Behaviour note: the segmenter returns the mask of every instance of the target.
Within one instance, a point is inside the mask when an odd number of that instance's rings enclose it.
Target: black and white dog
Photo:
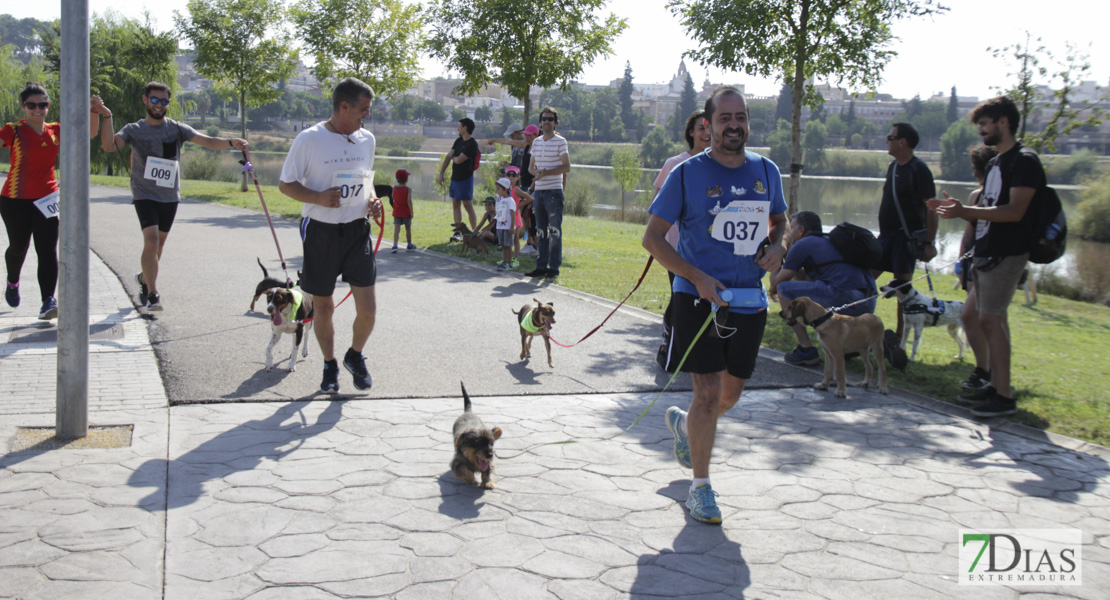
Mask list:
[[[273,349],[283,334],[287,333],[294,334],[294,343],[289,360],[288,371],[295,371],[298,347],[302,349],[302,357],[307,357],[308,349],[308,335],[312,328],[313,308],[313,297],[296,289],[276,287],[266,291],[267,309],[272,325],[272,337],[266,349],[266,372],[273,371]]]
[[[899,347],[905,350],[911,327],[914,332],[914,340],[910,361],[915,361],[924,328],[945,324],[949,334],[957,344],[958,350],[957,359],[962,359],[967,342],[963,328],[962,315],[964,303],[957,301],[944,301],[925,296],[912,287],[906,280],[892,279],[889,283],[880,287],[884,298],[896,297],[898,302],[902,305],[905,326]]]

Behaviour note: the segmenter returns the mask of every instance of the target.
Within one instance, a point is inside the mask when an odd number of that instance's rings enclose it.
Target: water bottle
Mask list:
[[[959,262],[956,262],[954,267],[956,276],[957,275],[961,275],[963,272],[963,265],[962,261],[957,261]]]
[[[1056,222],[1054,222],[1049,224],[1046,230],[1045,235],[1045,240],[1052,241],[1056,239],[1062,230],[1061,226]]]
[[[726,289],[719,292],[718,294],[721,299],[726,303],[731,303],[732,299],[732,294],[730,290]],[[713,302],[711,306],[714,313],[719,309],[719,305]]]

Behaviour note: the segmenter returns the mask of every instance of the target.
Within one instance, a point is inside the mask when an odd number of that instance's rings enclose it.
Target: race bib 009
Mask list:
[[[765,201],[751,201],[737,200],[731,202],[716,214],[711,229],[711,238],[733,244],[733,254],[744,256],[755,255],[762,240],[766,237],[769,219],[769,203]]]
[[[35,205],[46,218],[55,218],[59,216],[59,205],[60,193],[56,191],[38,200],[33,201]]]
[[[171,160],[155,157],[147,157],[144,174],[145,179],[152,180],[160,187],[174,187],[176,181],[178,170],[178,162],[175,160]]]
[[[332,186],[340,189],[341,206],[346,207],[365,207],[368,199],[373,192],[373,185],[374,171],[366,170],[347,170],[334,172]]]

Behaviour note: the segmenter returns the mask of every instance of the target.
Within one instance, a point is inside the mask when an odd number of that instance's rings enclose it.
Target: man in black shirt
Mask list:
[[[944,199],[931,199],[928,206],[942,218],[964,218],[975,231],[973,268],[972,273],[975,282],[967,301],[974,302],[979,312],[978,325],[987,341],[989,356],[991,386],[977,393],[960,396],[963,400],[985,402],[971,411],[974,416],[998,416],[1016,413],[1016,404],[1011,386],[1011,345],[1007,313],[1019,280],[1027,265],[1029,251],[1033,238],[1030,205],[1036,191],[1046,185],[1045,173],[1036,153],[1015,139],[1020,122],[1020,113],[1011,98],[1001,96],[984,102],[971,111],[970,121],[977,126],[985,144],[996,148],[999,154],[989,162],[986,182],[978,206],[966,206],[946,194]]]
[[[464,118],[459,121],[458,131],[460,137],[456,139],[452,148],[445,156],[437,180],[437,184],[442,186],[447,165],[452,164],[452,170],[449,194],[452,200],[454,223],[461,223],[461,210],[464,206],[468,215],[471,231],[475,229],[477,220],[473,205],[474,174],[476,170],[479,151],[478,145],[472,136],[475,126],[474,120]]]

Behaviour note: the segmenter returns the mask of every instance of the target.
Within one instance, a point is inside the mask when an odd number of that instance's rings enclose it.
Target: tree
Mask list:
[[[827,140],[827,130],[826,125],[816,120],[811,120],[807,122],[805,129],[804,146],[806,153],[806,161],[813,161],[820,160],[823,155]]]
[[[947,108],[946,119],[949,125],[959,120],[959,104],[955,86],[952,86],[951,92]]]
[[[467,116],[466,110],[460,107],[456,107],[451,110],[450,115],[451,120],[455,122],[459,121]]]
[[[995,58],[1012,58],[1016,63],[1016,72],[1007,74],[1013,77],[1017,77],[1017,81],[1013,87],[1003,92],[1016,102],[1022,118],[1016,138],[1020,139],[1024,137],[1027,123],[1031,116],[1035,106],[1036,96],[1036,88],[1034,82],[1036,76],[1047,76],[1047,68],[1040,65],[1040,54],[1050,58],[1051,54],[1041,43],[1041,38],[1032,39],[1030,31],[1025,31],[1025,43],[1018,43],[998,48],[987,47]],[[1037,45],[1031,48],[1031,44]]]
[[[11,45],[0,45],[0,123],[15,123],[24,118],[25,114],[19,100],[19,94],[24,88],[27,81],[39,81],[46,83],[46,76],[45,65],[41,59],[36,57],[25,64],[15,59],[15,47]]]
[[[281,0],[188,0],[188,18],[175,10],[174,20],[180,34],[192,44],[195,54],[194,64],[198,73],[211,80],[222,97],[237,100],[241,106],[240,115],[241,136],[246,138],[246,113],[248,107],[257,107],[276,100],[283,93],[275,85],[290,78],[296,65],[298,53],[292,46],[291,36],[283,29],[286,13]]]
[[[625,128],[631,129],[635,127],[638,116],[633,113],[633,101],[632,97],[634,90],[631,65],[630,67],[630,61],[626,61],[626,66],[623,78],[618,90],[619,101],[621,109],[621,117],[624,122]]]
[[[414,117],[417,120],[423,120],[426,122],[441,122],[447,119],[447,113],[440,104],[432,100],[424,100],[419,102],[415,108]]]
[[[1056,141],[1059,137],[1068,135],[1072,131],[1081,127],[1098,126],[1101,122],[1101,109],[1086,102],[1080,105],[1071,100],[1076,86],[1090,69],[1089,54],[1079,51],[1070,41],[1065,59],[1059,63],[1059,71],[1053,74],[1060,80],[1061,88],[1053,92],[1053,98],[1056,102],[1056,107],[1042,132],[1026,134],[1021,140],[1039,152],[1054,153],[1058,151]],[[1087,111],[1087,118],[1083,117],[1083,111]]]
[[[437,0],[431,8],[431,33],[428,43],[429,54],[445,63],[447,68],[462,73],[463,82],[456,90],[471,95],[491,83],[498,83],[524,102],[524,121],[528,120],[531,110],[530,90],[533,85],[541,88],[564,87],[598,57],[612,54],[612,41],[628,26],[626,22],[610,12],[602,22],[598,15],[606,0],[569,0],[553,3],[542,0]],[[511,18],[510,15],[527,15],[527,18]]]
[[[406,94],[399,97],[391,101],[391,110],[394,120],[402,122],[410,122],[416,120],[416,109],[421,100],[414,96]]]
[[[657,125],[648,133],[643,138],[641,144],[641,156],[645,165],[650,168],[660,168],[669,157],[674,154],[674,143],[670,141],[665,129],[662,125]]]
[[[0,46],[9,45],[13,46],[7,59],[14,59],[26,64],[42,51],[41,40],[38,32],[44,31],[51,25],[47,22],[28,17],[21,19],[17,19],[8,14],[0,14]]]
[[[947,130],[941,138],[941,170],[943,179],[957,181],[973,181],[972,169],[968,153],[969,149],[979,143],[981,139],[976,128],[966,120],[958,120],[949,126]]]
[[[688,118],[698,108],[697,95],[692,78],[687,71],[683,89],[680,96],[680,100],[676,108],[674,123],[674,137],[675,141],[680,141],[684,140],[685,130],[685,125]]]
[[[300,0],[290,8],[291,19],[295,23],[306,50],[316,61],[311,71],[317,79],[334,83],[346,77],[355,77],[369,84],[378,96],[389,97],[409,89],[416,83],[420,73],[419,52],[424,41],[423,32],[425,19],[421,6],[397,0]]]
[[[621,187],[621,220],[625,219],[625,196],[627,191],[635,189],[643,174],[640,155],[631,148],[624,147],[614,151],[612,162],[613,176]]]
[[[846,115],[845,113],[844,121],[850,128],[856,124],[856,115],[855,100],[851,99],[849,105]]]
[[[834,114],[827,117],[825,124],[827,128],[827,134],[834,136],[843,136],[847,134],[848,128],[843,119],[838,114]]]
[[[489,122],[493,120],[493,110],[488,106],[484,105],[476,108],[474,112],[474,119],[480,122]]]
[[[784,82],[777,97],[775,109],[774,118],[771,122],[777,124],[779,120],[785,120],[789,121],[791,117],[793,104],[793,88],[789,83]]]
[[[734,0],[671,0],[669,6],[699,47],[686,53],[703,64],[744,72],[752,76],[779,77],[791,85],[793,97],[791,116],[791,173],[788,208],[790,214],[796,213],[801,161],[801,115],[803,102],[812,108],[818,95],[810,81],[829,78],[874,90],[881,79],[881,70],[897,52],[890,48],[895,39],[891,31],[891,23],[904,18],[934,14],[948,10],[933,0]]]

